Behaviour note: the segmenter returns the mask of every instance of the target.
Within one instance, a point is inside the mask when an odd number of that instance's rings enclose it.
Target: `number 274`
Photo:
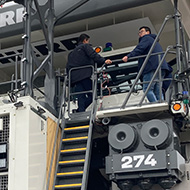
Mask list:
[[[136,168],[140,167],[142,164],[146,165],[155,166],[157,164],[157,160],[156,162],[155,158],[153,158],[153,154],[149,154],[146,158],[145,155],[141,155],[129,156],[124,156],[121,160],[121,161],[123,164],[121,166],[122,169],[129,168],[134,168],[132,167]],[[134,164],[132,163],[135,162]]]

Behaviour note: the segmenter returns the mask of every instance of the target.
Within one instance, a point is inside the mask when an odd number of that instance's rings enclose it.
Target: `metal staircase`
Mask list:
[[[92,138],[92,134],[94,115],[94,110],[93,108],[91,112],[78,113],[72,114],[72,118],[66,119],[62,116],[61,128],[62,126],[62,138],[60,144],[60,148],[59,155],[57,163],[57,168],[56,173],[54,179],[54,185],[52,190],[58,190],[58,189],[62,190],[66,189],[68,190],[72,189],[77,190],[87,190],[88,175],[91,155]],[[94,102],[93,105],[97,105]]]
[[[81,189],[82,185],[83,175],[87,175],[86,174],[87,171],[84,170],[85,162],[89,162],[86,160],[87,146],[88,136],[90,136],[89,131],[89,123],[85,124],[87,125],[82,125],[73,124],[75,125],[70,124],[66,124],[64,131],[64,136],[63,134],[62,142],[59,159],[57,170],[55,185],[54,189]]]
[[[62,190],[66,189],[69,190],[73,189],[80,190],[86,190],[87,188],[88,177],[90,161],[91,156],[92,136],[92,132],[96,111],[96,107],[97,103],[96,102],[97,82],[96,78],[97,72],[94,72],[94,76],[92,81],[93,85],[93,89],[90,91],[93,95],[93,99],[92,103],[91,110],[86,112],[81,112],[69,114],[68,116],[65,116],[66,110],[66,106],[68,110],[69,108],[70,101],[68,101],[68,108],[66,102],[69,99],[66,97],[66,90],[67,76],[65,76],[63,88],[63,93],[59,116],[58,125],[56,126],[60,127],[59,126],[61,122],[62,134],[62,138],[60,144],[60,148],[57,164],[53,187],[50,187],[51,190],[58,190],[58,189]],[[49,180],[48,182],[47,189],[49,190]],[[70,84],[68,87],[70,93]],[[69,96],[71,94],[67,94]]]

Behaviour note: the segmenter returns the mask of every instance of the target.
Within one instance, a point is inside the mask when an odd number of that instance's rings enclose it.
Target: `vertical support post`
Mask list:
[[[14,89],[14,81],[13,83],[14,79],[14,76],[15,78],[14,73],[11,77],[11,91],[15,90]]]
[[[160,99],[159,102],[162,102],[162,85],[161,85],[163,81],[162,80],[162,71],[160,66],[159,73],[159,78],[158,76],[159,84],[159,95]],[[159,53],[158,58],[160,64],[161,61],[161,56]]]
[[[53,67],[53,62],[54,62],[53,58],[54,52],[54,25],[55,21],[54,6],[54,0],[49,0],[48,2],[49,6],[47,18],[45,19],[46,21],[48,33],[48,38],[50,45],[48,53],[49,53],[50,57],[49,63],[48,66],[48,72],[46,73],[45,82],[45,92],[46,96],[45,99],[48,104],[53,108],[56,109],[56,93],[55,95],[56,90],[56,86],[55,75]]]
[[[57,108],[59,110],[61,104],[60,99],[61,95],[61,91],[60,88],[57,88],[61,86],[61,82],[60,69],[58,69],[56,73],[58,74],[57,78],[56,82],[57,80],[56,87],[56,96],[57,94],[56,98]]]
[[[174,0],[174,4],[175,18],[175,30],[176,46],[176,56],[177,68],[180,73],[181,71],[181,67],[180,52],[180,48],[181,50],[180,43],[180,30],[179,19],[180,15],[179,14],[177,6],[178,8],[178,0]]]
[[[187,54],[188,62],[188,67],[190,67],[190,41],[187,41],[187,52],[188,56]]]
[[[54,77],[52,75],[53,71],[52,73],[53,69],[53,62],[54,46],[53,40],[54,38],[54,17],[55,19],[54,10],[54,0],[50,0],[49,7],[48,22],[48,32],[49,36],[50,48],[49,53],[51,54],[50,59],[50,71],[49,75],[50,73],[50,78]]]
[[[24,33],[23,37],[24,41],[23,56],[22,62],[23,66],[23,77],[21,82],[26,82],[26,86],[24,91],[24,95],[28,95],[33,96],[32,78],[33,68],[31,56],[31,8],[32,0],[25,0],[25,12],[23,16],[24,18]]]
[[[178,9],[178,0],[174,0],[174,11],[175,15],[174,19],[175,29],[176,47],[176,62],[178,73],[181,73],[182,71],[181,64],[182,66],[181,62],[181,58],[180,54],[181,56],[180,50],[181,52],[180,37],[180,20],[179,16],[180,17]],[[182,92],[182,88],[181,83],[177,82],[174,84],[175,94],[175,98],[177,98],[178,99]]]
[[[17,54],[15,61],[15,89],[19,88],[18,87],[18,56]]]
[[[181,34],[181,42],[182,48],[181,49],[183,53],[182,54],[183,56],[182,61],[183,65],[182,63],[183,69],[182,67],[182,72],[188,68],[188,58],[186,53],[187,51],[187,44],[185,42],[184,28],[181,22],[181,18],[179,21],[179,23]]]

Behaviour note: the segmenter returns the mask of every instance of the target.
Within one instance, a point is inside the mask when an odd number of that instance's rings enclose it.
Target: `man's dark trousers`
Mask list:
[[[84,112],[88,106],[92,103],[92,92],[88,93],[86,93],[78,94],[76,95],[78,100],[78,107],[77,112]],[[75,92],[80,92],[92,90],[92,80],[89,78],[85,78],[87,79],[84,79],[80,81],[75,84]]]

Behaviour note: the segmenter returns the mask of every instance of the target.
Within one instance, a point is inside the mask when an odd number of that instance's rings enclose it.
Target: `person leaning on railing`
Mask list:
[[[99,65],[106,64],[110,64],[113,62],[109,59],[106,60],[97,53],[95,51],[91,46],[89,42],[90,37],[86,34],[81,34],[78,39],[78,44],[76,48],[70,53],[68,57],[67,67],[67,71],[69,74],[69,70],[73,68],[85,66],[94,66],[94,63],[97,63]],[[92,68],[90,67],[86,67],[81,69],[73,70],[71,73],[70,80],[71,78],[71,85],[76,87],[75,88],[75,92],[79,92],[88,91],[92,90],[92,82],[91,78],[92,74]],[[78,108],[75,112],[81,112],[85,111],[88,106],[92,103],[92,93],[81,93],[83,94],[78,94],[76,95],[78,100]]]
[[[127,63],[128,59],[128,58],[143,55],[147,55],[153,43],[156,36],[155,34],[151,34],[151,32],[150,28],[146,26],[141,26],[138,33],[139,37],[139,43],[132,52],[131,52],[126,56],[124,56],[122,60]],[[142,76],[143,82],[150,81],[153,76],[155,71],[157,68],[159,64],[159,59],[158,55],[150,56],[150,57],[142,73]],[[160,99],[160,95],[159,91],[160,91],[159,82],[154,82],[154,80],[147,94],[147,97],[150,103],[151,102],[156,102]],[[166,71],[169,71],[168,65],[165,59],[161,67],[161,75],[162,79],[165,77]],[[152,53],[154,53],[163,52],[161,45],[157,42],[155,47]],[[138,67],[140,71],[140,69],[145,59],[145,57],[141,58],[139,58],[138,63]],[[143,83],[143,91],[145,92],[149,84],[147,83]],[[155,80],[159,80],[158,74],[155,79]],[[161,55],[162,59],[163,55]],[[162,85],[161,81],[160,85]],[[162,94],[162,98],[163,100],[163,96]]]

